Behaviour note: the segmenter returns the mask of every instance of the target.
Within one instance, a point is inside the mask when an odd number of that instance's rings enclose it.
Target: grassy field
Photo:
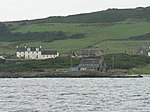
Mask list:
[[[150,74],[150,64],[147,65],[143,67],[138,68],[134,68],[130,71],[132,72],[140,74]]]
[[[0,54],[15,54],[16,50],[16,46],[20,43],[16,42],[0,42]]]
[[[141,47],[141,46],[150,45],[150,41],[128,41],[124,39],[127,39],[133,36],[143,35],[150,32],[150,22],[136,22],[132,23],[127,21],[126,22],[114,23],[108,23],[106,24],[102,23],[94,24],[96,23],[86,24],[81,24],[55,23],[49,23],[37,24],[21,26],[20,26],[11,32],[20,32],[25,33],[30,31],[31,32],[35,32],[56,31],[62,31],[66,33],[69,35],[78,33],[82,33],[85,34],[85,37],[81,39],[76,39],[58,40],[51,42],[32,41],[31,43],[30,41],[22,42],[20,39],[20,42],[0,42],[0,54],[4,53],[5,52],[9,54],[15,53],[15,49],[17,45],[20,46],[25,46],[23,45],[32,46],[42,46],[44,50],[45,49],[48,49],[57,50],[61,53],[67,53],[73,50],[79,50],[84,48],[101,49],[105,50],[108,53],[121,53],[127,51],[125,52],[132,53],[136,53],[137,49]]]
[[[16,50],[16,46],[33,46],[31,47],[41,46],[45,50],[55,50],[59,51],[62,56],[66,55],[73,50],[78,51],[82,49],[87,49],[87,48],[91,49],[104,50],[108,54],[124,53],[133,54],[137,54],[138,49],[143,46],[150,46],[150,40],[147,33],[150,33],[150,18],[149,14],[150,8],[149,7],[145,8],[140,8],[124,10],[114,9],[110,9],[105,11],[86,14],[76,15],[64,17],[52,17],[38,20],[28,21],[8,22],[4,23],[8,26],[7,31],[11,31],[12,33],[9,32],[5,38],[1,37],[1,40],[8,42],[0,42],[0,54],[15,54]],[[130,71],[137,73],[150,73],[150,65],[140,68],[135,68]],[[130,37],[136,37],[139,36],[142,38],[146,37],[147,40],[129,40]],[[60,32],[65,35],[62,39],[60,34],[56,36],[50,36],[49,33],[55,33]],[[18,40],[10,40],[13,42],[9,42],[8,38],[10,34],[16,38],[18,36]],[[131,61],[127,64],[133,64]],[[29,33],[30,32],[39,32],[37,33]],[[14,32],[19,34],[11,34]],[[118,56],[118,59],[123,57]],[[57,40],[52,39],[55,37]],[[140,65],[143,66],[147,63]],[[46,33],[40,33],[44,31]],[[44,37],[43,34],[47,34]],[[28,37],[32,35],[32,38]],[[22,33],[27,33],[23,35]],[[37,37],[40,36],[40,39]],[[23,40],[20,39],[25,39]],[[148,60],[150,59],[145,59]]]
[[[63,24],[65,23],[57,24],[59,23],[53,24],[48,23],[46,24],[40,24],[30,25],[26,25],[13,31],[14,32],[21,32],[25,33],[30,31],[31,32],[36,32],[53,31],[61,31],[65,32],[69,34],[82,33],[86,34],[86,36],[87,38],[97,42],[97,40],[114,39],[125,39],[130,37],[131,36],[135,36],[142,35],[146,33],[149,33],[150,26],[150,22],[138,22],[134,23],[123,22],[119,23],[115,23],[99,24],[101,23],[95,24]]]
[[[147,41],[130,41],[126,40],[122,41],[121,40],[117,41],[113,41],[114,40],[110,41],[104,41],[94,45],[93,48],[96,49],[101,49],[101,48],[107,52],[108,53],[125,53],[125,52],[129,54],[137,54],[138,49],[142,46],[148,46],[150,45],[150,41],[146,40]]]
[[[55,50],[59,51],[61,55],[66,55],[73,50],[78,51],[82,49],[87,48],[103,50],[108,54],[115,53],[122,53],[137,54],[137,50],[142,46],[150,46],[150,40],[134,41],[136,40],[126,40],[130,37],[136,36],[143,35],[147,33],[150,33],[150,22],[137,22],[131,23],[127,21],[126,22],[101,24],[100,23],[96,24],[73,24],[63,23],[59,24],[57,23],[53,24],[47,23],[30,25],[20,26],[11,32],[20,32],[24,33],[31,32],[42,32],[49,31],[47,32],[56,31],[62,31],[66,33],[68,35],[70,35],[78,33],[85,34],[85,37],[80,39],[74,39],[58,40],[50,42],[34,41],[28,41],[10,42],[0,42],[0,54],[15,54],[16,50],[16,46],[41,46],[45,50]],[[150,74],[150,65],[140,68],[135,68],[131,70],[134,73],[141,73]]]

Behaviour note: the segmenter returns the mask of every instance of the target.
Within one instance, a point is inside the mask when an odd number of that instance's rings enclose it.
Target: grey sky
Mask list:
[[[103,10],[105,10],[109,8],[131,8],[138,7],[142,6],[145,7],[150,5],[150,0],[0,0],[0,21],[7,21],[18,20],[29,19],[44,18],[50,16],[63,16],[75,14],[91,12]]]

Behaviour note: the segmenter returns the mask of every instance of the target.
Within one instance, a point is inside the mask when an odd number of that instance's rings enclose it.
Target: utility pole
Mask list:
[[[70,62],[71,60],[70,64],[71,64],[70,66],[72,67],[72,57],[73,52],[72,51],[70,58],[71,58]]]
[[[71,58],[71,68],[72,66],[72,56]]]
[[[112,68],[114,71],[115,60],[115,56],[113,54],[112,59]]]

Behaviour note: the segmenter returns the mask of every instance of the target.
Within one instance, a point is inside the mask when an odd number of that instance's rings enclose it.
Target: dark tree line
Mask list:
[[[137,36],[128,38],[130,39],[128,40],[150,40],[150,33],[146,33],[148,34]]]
[[[9,34],[10,34],[10,29],[4,24],[0,22],[0,35],[1,37],[6,35]]]
[[[23,34],[25,33],[11,33],[10,29],[4,24],[2,23],[0,23],[0,41],[43,41],[47,42],[56,40],[60,40],[72,38],[74,39],[83,38],[84,36],[84,34],[79,34],[79,33],[71,35],[72,36],[67,36],[64,32],[60,31],[54,32],[30,32]]]

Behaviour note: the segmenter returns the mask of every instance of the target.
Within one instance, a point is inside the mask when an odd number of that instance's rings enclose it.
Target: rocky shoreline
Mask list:
[[[138,75],[113,75],[108,73],[96,72],[14,72],[16,73],[8,72],[0,72],[0,78],[141,78],[144,76]]]

